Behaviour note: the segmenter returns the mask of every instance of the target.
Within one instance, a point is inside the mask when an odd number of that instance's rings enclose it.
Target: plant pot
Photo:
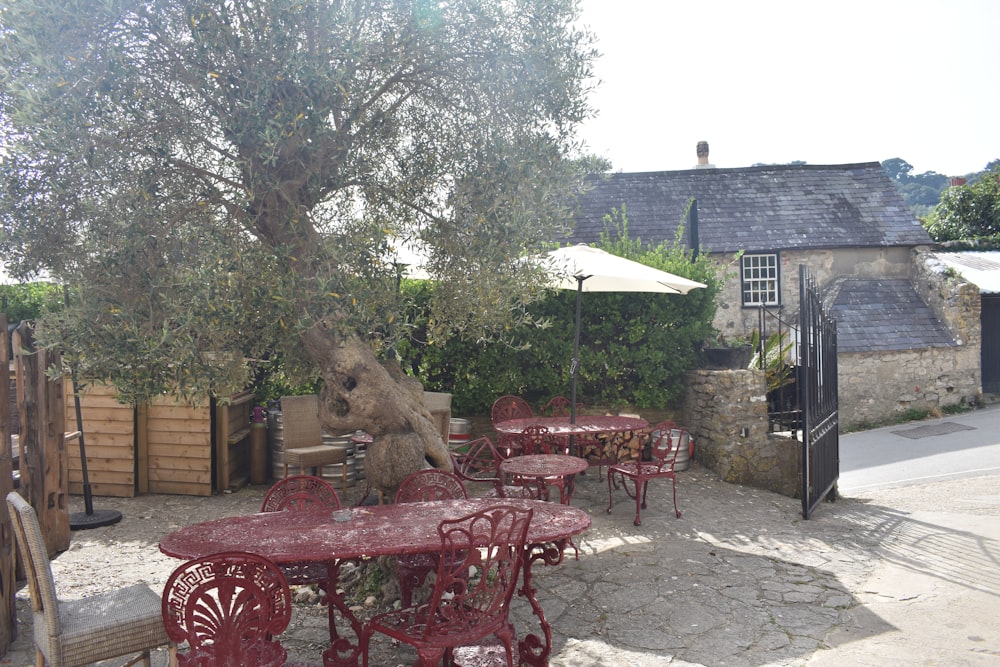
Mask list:
[[[704,348],[702,351],[704,362],[705,369],[746,369],[750,361],[752,349],[748,344],[744,346],[732,347]]]

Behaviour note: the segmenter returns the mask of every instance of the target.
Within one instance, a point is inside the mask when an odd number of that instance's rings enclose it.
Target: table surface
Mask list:
[[[587,461],[579,457],[560,454],[537,454],[533,455],[513,456],[504,460],[500,464],[501,471],[508,474],[529,477],[549,477],[573,475],[585,471],[589,465]]]
[[[592,523],[589,514],[577,508],[542,501],[519,499],[477,499],[470,499],[353,507],[350,521],[335,522],[332,510],[263,513],[222,518],[186,527],[164,537],[159,544],[161,552],[172,557],[190,559],[228,550],[245,551],[260,554],[279,564],[429,552],[437,551],[441,546],[437,528],[441,520],[456,519],[499,504],[533,509],[534,513],[529,528],[528,541],[535,545],[564,539],[586,531]]]
[[[635,431],[648,428],[649,424],[646,420],[640,418],[617,416],[595,416],[577,415],[575,423],[571,423],[570,417],[545,417],[539,416],[514,419],[497,422],[493,427],[499,432],[505,434],[517,434],[523,432],[526,427],[533,425],[539,425],[548,428],[551,433],[557,435],[579,435],[603,433]]]

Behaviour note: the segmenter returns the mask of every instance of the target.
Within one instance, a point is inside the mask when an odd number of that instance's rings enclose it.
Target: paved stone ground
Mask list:
[[[674,518],[669,481],[652,488],[642,527],[633,527],[634,506],[619,489],[613,513],[607,514],[607,485],[593,470],[579,480],[573,504],[592,513],[593,527],[578,539],[579,561],[570,554],[558,567],[535,566],[535,585],[554,633],[553,667],[641,667],[667,665],[750,666],[779,665],[1000,665],[1000,633],[994,621],[1000,616],[1000,477],[987,477],[883,491],[820,506],[810,521],[802,520],[800,501],[722,482],[695,464],[678,477],[678,499],[683,518]],[[160,554],[155,546],[162,535],[187,524],[229,514],[257,511],[264,488],[257,487],[209,498],[158,496],[129,499],[95,498],[95,507],[122,510],[126,519],[115,526],[73,533],[73,546],[52,563],[61,596],[70,598],[141,580],[160,590],[176,561]],[[294,659],[317,662],[327,637],[325,607],[300,602],[289,631],[281,637]],[[0,665],[31,665],[26,589],[19,591],[20,637]],[[377,667],[413,663],[413,652],[380,639],[371,663]],[[515,600],[513,615],[520,634],[538,628],[524,600]],[[166,664],[164,652],[153,663]]]

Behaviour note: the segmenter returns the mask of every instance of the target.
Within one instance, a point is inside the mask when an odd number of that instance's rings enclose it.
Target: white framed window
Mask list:
[[[776,306],[780,304],[779,293],[779,263],[777,254],[744,254],[741,259],[742,276],[741,281],[743,306]]]

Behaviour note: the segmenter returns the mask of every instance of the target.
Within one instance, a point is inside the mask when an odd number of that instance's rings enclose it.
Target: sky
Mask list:
[[[720,167],[744,167],[759,163],[847,164],[901,158],[913,166],[913,173],[935,172],[951,177],[979,171],[1000,155],[1000,5],[997,0],[843,0],[821,3],[804,0],[582,0],[582,24],[597,36],[595,75],[601,81],[588,99],[598,114],[579,129],[589,151],[611,160],[613,171],[648,171],[688,169],[697,163],[696,146],[700,140],[710,143],[710,163]]]

